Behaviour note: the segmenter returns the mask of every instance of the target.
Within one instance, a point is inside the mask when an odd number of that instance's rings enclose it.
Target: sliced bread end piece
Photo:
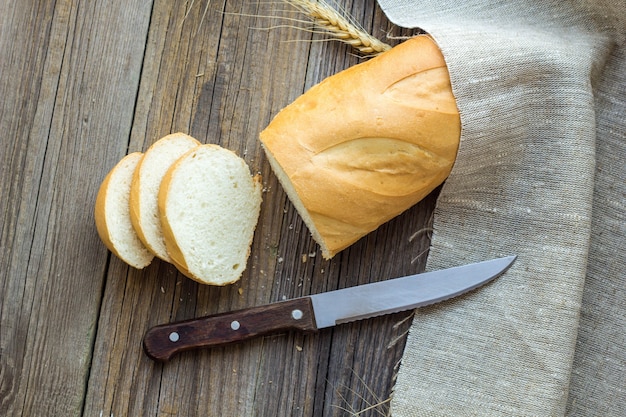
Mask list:
[[[164,177],[159,194],[159,210],[166,246],[173,263],[184,274],[200,283],[219,286],[233,283],[239,280],[246,267],[254,234],[260,211],[262,186],[260,176],[252,177],[245,161],[231,151],[217,145],[207,144],[193,149],[177,160]]]
[[[143,154],[135,151],[125,157],[106,175],[97,195],[95,207],[95,222],[98,233],[105,246],[118,257],[131,266],[138,269],[142,269],[151,263],[153,255],[143,244],[137,235],[130,220],[129,197],[131,183],[134,171]]]
[[[331,259],[336,253],[348,246],[347,239],[350,243],[361,237],[366,231],[348,224],[340,224],[340,221],[329,217],[325,218],[318,214],[309,212],[305,203],[301,200],[295,187],[287,174],[271,152],[263,145],[267,158],[274,173],[277,177],[283,189],[294,206],[311,234],[312,238],[317,242],[320,247],[321,252],[324,259]],[[328,227],[323,227],[327,224],[331,225]]]
[[[164,261],[172,262],[166,248],[158,213],[158,194],[161,182],[166,172],[177,159],[188,151],[202,144],[194,138],[183,133],[175,133],[163,137],[150,146],[139,163],[133,177],[130,194],[131,221],[140,239],[151,252]]]

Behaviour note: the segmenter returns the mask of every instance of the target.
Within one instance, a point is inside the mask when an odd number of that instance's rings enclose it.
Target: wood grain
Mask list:
[[[125,153],[145,40],[141,38],[141,27],[147,28],[147,11],[144,5],[111,1],[107,10],[97,9],[94,4],[59,2],[3,2],[0,53],[3,104],[0,121],[2,158],[2,257],[1,376],[0,415],[77,415],[81,413],[100,303],[107,254],[98,243],[93,227],[92,203],[100,176],[114,159]],[[103,21],[116,21],[116,25],[105,25]],[[94,144],[101,145],[94,153]]]
[[[287,333],[259,338],[242,344],[182,354],[166,364],[155,363],[144,354],[140,340],[150,326],[239,309],[422,271],[429,240],[427,231],[434,202],[434,194],[329,261],[323,260],[318,248],[275,178],[259,145],[258,134],[280,109],[322,79],[363,60],[347,47],[268,17],[280,14],[293,17],[281,3],[248,1],[111,1],[104,3],[59,0],[55,2],[1,2],[0,9],[0,189],[0,415],[49,416],[306,416],[385,415],[412,313],[401,313],[327,329],[315,334]],[[204,287],[182,276],[171,265],[158,261],[138,272],[106,252],[96,233],[92,213],[97,188],[109,169],[126,153],[144,150],[161,136],[176,131],[185,131],[203,142],[220,144],[240,154],[254,171],[263,174],[263,205],[246,272],[239,283],[226,287]],[[374,0],[339,2],[368,32],[391,43],[400,42],[385,35],[410,35],[387,22]]]

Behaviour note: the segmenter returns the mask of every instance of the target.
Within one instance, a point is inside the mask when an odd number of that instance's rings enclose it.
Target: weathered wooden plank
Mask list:
[[[4,2],[0,7],[0,95],[0,125],[4,133],[0,138],[0,208],[1,217],[0,228],[0,280],[1,286],[0,303],[0,413],[20,415],[27,389],[24,383],[28,376],[31,363],[26,357],[26,345],[31,336],[28,329],[34,294],[34,282],[25,280],[32,246],[32,232],[27,231],[33,226],[41,167],[45,150],[45,141],[30,140],[29,128],[38,120],[42,123],[49,123],[51,111],[37,115],[36,102],[29,99],[41,95],[41,101],[51,100],[50,94],[40,90],[46,50],[41,46],[50,42],[49,35],[51,21],[40,18],[51,11],[48,9],[41,10],[35,5],[18,9]],[[26,37],[17,36],[22,27],[32,27],[33,31]],[[57,80],[48,80],[47,86],[54,88]]]
[[[80,415],[83,403],[107,254],[99,242],[93,226],[92,202],[105,170],[126,151],[145,40],[141,38],[141,27],[147,28],[151,6],[145,2],[108,2],[105,8],[89,2],[3,2],[0,11],[0,66],[0,94],[3,98],[0,116],[2,160],[0,193],[2,250],[1,255],[0,380],[0,415]]]
[[[206,1],[172,2],[161,0],[154,5],[129,149],[142,151],[161,136],[177,130],[188,132],[203,142],[220,144],[242,155],[254,171],[264,174],[264,201],[248,267],[240,283],[222,288],[201,286],[177,273],[173,267],[157,260],[144,271],[130,270],[114,257],[110,262],[95,346],[84,415],[287,416],[347,415],[345,410],[371,410],[360,415],[380,415],[385,409],[408,326],[407,313],[351,324],[309,335],[290,333],[267,337],[237,345],[181,354],[168,364],[153,363],[141,351],[141,337],[150,326],[275,301],[419,271],[423,266],[418,256],[427,246],[427,234],[411,239],[413,233],[428,224],[432,198],[420,204],[330,261],[323,260],[314,242],[271,172],[256,137],[273,115],[316,82],[361,60],[345,46],[328,42],[310,42],[311,34],[291,28],[255,29],[274,25],[278,22],[256,16],[269,16],[284,8],[276,3],[211,1],[205,16]],[[370,30],[382,38],[391,27],[372,1],[347,3],[346,9]],[[294,39],[309,41],[287,42]]]

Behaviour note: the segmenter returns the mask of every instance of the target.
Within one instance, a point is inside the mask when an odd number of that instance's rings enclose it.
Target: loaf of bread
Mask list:
[[[197,147],[186,153],[174,163],[163,178],[158,196],[158,206],[166,247],[172,263],[187,276],[204,284],[219,285],[231,284],[239,279],[246,266],[260,210],[261,200],[261,185],[260,176],[252,177],[245,161],[232,152],[216,145],[207,144]]]
[[[157,199],[161,182],[167,171],[177,159],[188,151],[202,144],[194,138],[183,133],[173,133],[158,140],[148,148],[136,169],[133,178],[130,195],[130,213],[132,223],[139,237],[145,246],[158,257],[167,262],[171,261],[164,242],[161,224],[159,220]]]
[[[402,43],[377,57],[334,75],[313,87],[277,114],[259,136],[274,172],[327,259],[420,201],[448,177],[455,160],[460,138],[460,119],[443,55],[429,36],[418,36]]]
[[[142,269],[150,264],[154,256],[142,243],[132,225],[129,214],[129,197],[132,179],[135,169],[142,157],[143,153],[135,152],[124,157],[106,176],[98,192],[95,205],[95,221],[98,234],[107,248],[126,263],[135,268]]]

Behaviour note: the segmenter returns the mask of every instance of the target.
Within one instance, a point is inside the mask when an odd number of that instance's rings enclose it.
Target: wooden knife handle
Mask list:
[[[310,331],[317,331],[312,304],[310,297],[302,297],[286,301],[219,314],[202,318],[189,320],[156,326],[148,330],[143,339],[144,350],[149,357],[157,361],[166,361],[179,352],[195,349],[218,346],[241,341],[258,336],[289,330]]]

